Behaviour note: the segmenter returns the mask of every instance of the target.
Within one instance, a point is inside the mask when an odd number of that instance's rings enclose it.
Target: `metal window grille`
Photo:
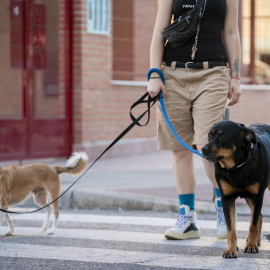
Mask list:
[[[87,33],[90,33],[104,35],[109,35],[109,24],[110,4],[110,0],[86,0],[87,4]]]

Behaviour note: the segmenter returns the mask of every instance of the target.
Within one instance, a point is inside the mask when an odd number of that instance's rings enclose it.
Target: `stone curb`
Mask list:
[[[115,209],[119,208],[127,210],[147,210],[166,211],[177,212],[179,208],[178,199],[166,199],[162,198],[128,195],[113,193],[92,192],[80,190],[74,190],[69,203],[70,206],[81,209],[91,209],[95,208],[108,209]],[[196,201],[195,204],[196,212],[201,213],[210,213],[215,214],[216,212],[214,202]],[[250,211],[249,207],[241,204],[237,204],[236,207],[237,213],[243,215],[250,215]],[[262,212],[263,216],[270,216],[270,207],[263,207]]]
[[[148,211],[152,210],[159,211],[163,211],[178,212],[179,204],[177,199],[167,199],[148,196],[148,197],[143,196],[126,194],[113,192],[109,193],[97,191],[74,190],[70,190],[61,197],[59,208],[62,209],[70,209],[74,208],[83,209],[114,209],[135,210]],[[215,209],[214,202],[200,201],[195,202],[196,213],[209,213],[214,214],[216,213]],[[249,207],[241,204],[236,204],[236,210],[238,214],[245,215],[250,215],[250,211]],[[37,205],[34,203],[32,198],[28,198],[22,206],[19,206],[20,209],[25,208],[31,208],[32,210],[37,208]],[[262,212],[263,216],[270,216],[270,207],[263,207]]]

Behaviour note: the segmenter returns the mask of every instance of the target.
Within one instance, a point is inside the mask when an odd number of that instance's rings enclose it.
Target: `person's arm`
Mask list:
[[[160,69],[163,55],[164,51],[165,41],[163,37],[162,38],[162,33],[165,27],[168,26],[171,20],[173,0],[160,0],[154,29],[151,43],[150,52],[150,68],[156,68]],[[147,90],[150,96],[153,97],[157,95],[161,90],[165,96],[165,87],[161,80],[162,79],[150,79],[148,85]],[[158,73],[153,72],[150,77],[159,77]]]
[[[238,26],[238,4],[239,6],[238,0],[226,0],[226,13],[224,27],[224,40],[229,62],[231,75],[230,86],[228,97],[230,101],[228,105],[230,106],[235,104],[239,101],[241,93],[240,80],[241,53],[241,49],[239,33]]]

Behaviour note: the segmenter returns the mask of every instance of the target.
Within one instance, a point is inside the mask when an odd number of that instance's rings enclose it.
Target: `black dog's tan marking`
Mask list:
[[[223,192],[224,195],[228,195],[233,194],[237,192],[237,189],[232,186],[229,184],[224,180],[221,180],[220,178],[220,184],[222,188]]]
[[[207,160],[215,163],[215,174],[217,182],[221,192],[221,198],[227,227],[228,239],[228,249],[224,251],[223,257],[228,258],[237,258],[237,239],[235,227],[235,201],[237,197],[245,198],[251,210],[251,218],[249,232],[245,249],[245,252],[252,253],[257,253],[261,242],[262,217],[261,212],[264,193],[267,186],[270,190],[270,126],[262,124],[256,124],[246,127],[242,124],[238,124],[231,121],[221,121],[213,126],[209,133],[209,143],[202,148],[202,154]]]

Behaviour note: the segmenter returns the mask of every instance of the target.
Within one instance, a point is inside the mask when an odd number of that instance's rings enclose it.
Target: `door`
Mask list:
[[[71,0],[11,0],[9,1],[0,1],[0,12],[1,16],[0,33],[0,96],[1,100],[0,113],[0,160],[68,156],[71,151],[71,103],[71,23],[70,14]]]

